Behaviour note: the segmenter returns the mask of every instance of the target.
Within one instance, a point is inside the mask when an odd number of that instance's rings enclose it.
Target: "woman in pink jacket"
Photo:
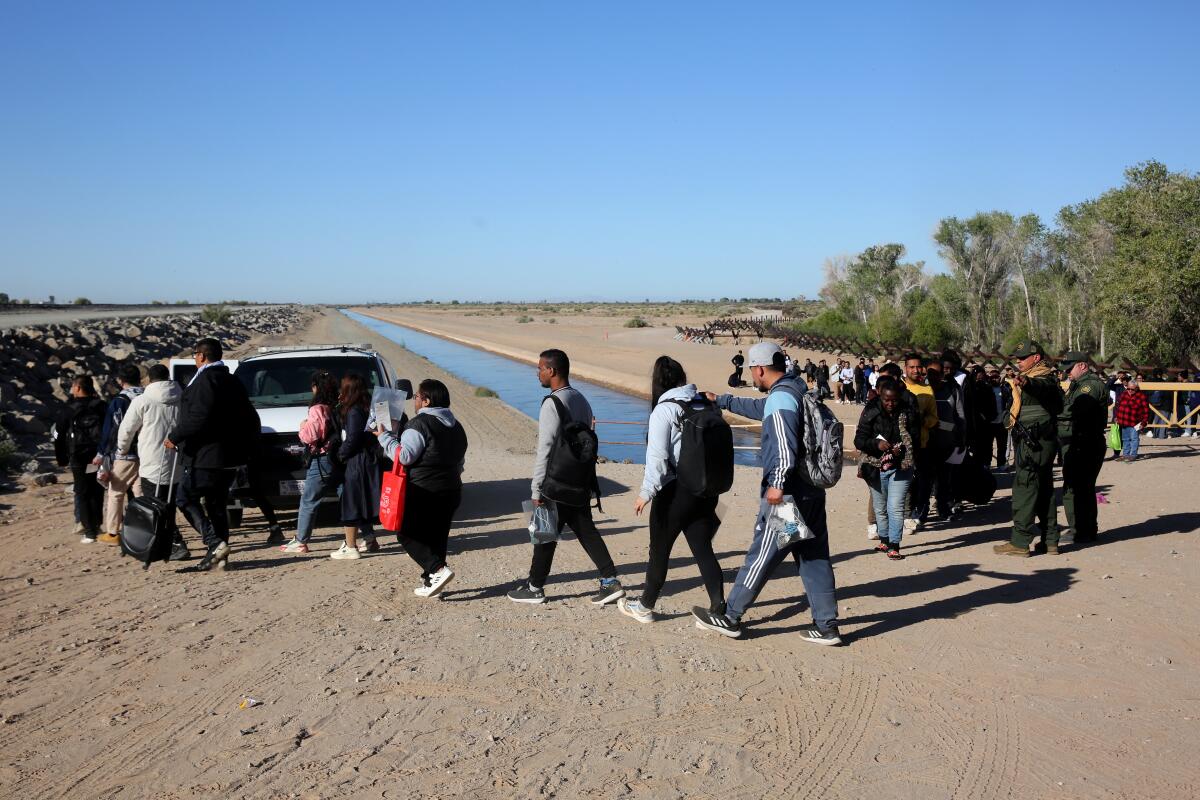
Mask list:
[[[313,531],[316,511],[322,497],[341,481],[342,471],[335,458],[340,440],[341,429],[336,417],[338,386],[337,379],[328,372],[320,371],[313,374],[311,386],[313,395],[306,420],[300,425],[299,438],[304,445],[308,466],[301,496],[295,537],[280,548],[283,553],[309,553],[308,541]]]

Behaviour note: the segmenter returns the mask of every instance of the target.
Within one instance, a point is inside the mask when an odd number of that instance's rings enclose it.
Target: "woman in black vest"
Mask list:
[[[431,597],[439,594],[455,575],[446,564],[447,543],[452,519],[461,499],[462,475],[468,443],[465,431],[449,409],[450,401],[448,390],[441,381],[427,379],[420,383],[414,397],[415,415],[399,437],[380,426],[375,429],[383,450],[390,459],[397,460],[408,469],[403,522],[398,537],[409,555],[422,569],[422,584],[413,591],[419,597]]]

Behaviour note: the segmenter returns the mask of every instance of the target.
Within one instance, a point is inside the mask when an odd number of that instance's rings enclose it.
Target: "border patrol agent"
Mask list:
[[[1021,343],[1013,354],[1018,361],[1019,373],[1013,382],[1013,405],[1006,418],[1006,424],[1013,431],[1015,473],[1012,491],[1013,525],[1011,541],[993,546],[996,554],[1028,557],[1030,544],[1037,534],[1035,519],[1040,523],[1043,540],[1038,551],[1058,554],[1059,541],[1055,495],[1053,483],[1053,467],[1057,450],[1057,418],[1063,409],[1064,396],[1041,347],[1037,342],[1030,340]]]
[[[1071,351],[1063,356],[1060,367],[1070,382],[1062,414],[1058,421],[1058,439],[1062,458],[1063,472],[1062,500],[1070,530],[1060,537],[1060,544],[1085,544],[1097,541],[1098,530],[1097,519],[1096,484],[1105,454],[1106,444],[1105,438],[1109,399],[1104,382],[1091,371],[1088,356],[1083,352]]]

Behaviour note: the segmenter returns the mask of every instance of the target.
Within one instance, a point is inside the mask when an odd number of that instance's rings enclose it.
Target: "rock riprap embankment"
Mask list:
[[[282,335],[297,327],[307,314],[301,306],[231,309],[227,323],[212,323],[192,315],[94,320],[16,328],[0,334],[0,456],[24,469],[31,476],[45,471],[53,451],[48,437],[52,424],[65,406],[71,379],[78,375],[91,375],[106,398],[119,389],[114,379],[117,366],[130,361],[143,368],[186,353],[197,340],[208,335],[218,339],[229,352],[256,335]]]

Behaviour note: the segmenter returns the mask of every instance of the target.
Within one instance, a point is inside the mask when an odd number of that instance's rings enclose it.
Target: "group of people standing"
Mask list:
[[[880,539],[876,549],[894,560],[905,558],[900,547],[904,533],[920,530],[932,512],[948,522],[964,512],[964,503],[984,504],[995,489],[995,478],[988,473],[1008,471],[1011,441],[1013,522],[1011,540],[994,548],[998,554],[1028,557],[1032,552],[1057,554],[1061,544],[1088,544],[1098,539],[1096,481],[1104,458],[1109,405],[1114,401],[1104,381],[1092,371],[1086,354],[1071,351],[1055,367],[1037,342],[1027,341],[1017,346],[1015,366],[974,365],[965,371],[959,354],[951,349],[931,358],[911,352],[904,357],[903,376],[898,364],[882,365],[855,430],[855,447],[863,456],[858,474],[870,487],[868,537]],[[1117,402],[1116,422],[1134,431],[1133,440],[1146,421],[1146,403],[1135,390]],[[1062,500],[1069,530],[1060,536],[1053,473],[1055,463],[1063,465]],[[1124,386],[1136,386],[1136,379],[1126,379]]]

